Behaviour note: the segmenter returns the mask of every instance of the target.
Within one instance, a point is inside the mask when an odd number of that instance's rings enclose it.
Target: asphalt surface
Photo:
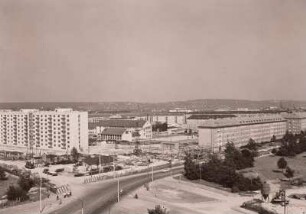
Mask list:
[[[57,210],[49,213],[51,214],[82,214],[82,202],[83,200],[84,214],[97,214],[108,213],[108,210],[111,205],[117,202],[117,198],[118,180],[110,180],[99,184],[101,185],[96,184],[95,188],[87,194],[82,197],[82,200],[76,199],[65,205]],[[123,190],[121,196],[127,195],[131,191],[151,181],[151,173],[146,173],[148,174],[143,174],[120,178],[120,189]],[[160,171],[154,173],[154,179],[158,179],[162,178],[183,172],[183,167],[179,168],[176,168],[166,172]]]

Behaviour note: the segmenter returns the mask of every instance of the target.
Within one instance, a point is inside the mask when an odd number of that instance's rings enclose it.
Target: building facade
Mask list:
[[[221,114],[223,115],[215,114],[208,114],[204,115],[197,114],[193,115],[190,115],[187,119],[187,129],[189,129],[193,131],[193,132],[197,132],[198,130],[198,126],[205,125],[207,122],[208,121],[220,119],[227,118],[231,118],[236,117],[235,115],[227,114]]]
[[[298,134],[302,132],[300,131],[306,131],[306,112],[295,112],[291,113],[284,113],[283,116],[287,121],[287,130],[292,133],[294,134]]]
[[[102,133],[106,128],[123,128],[127,130],[128,132],[132,133],[133,139],[134,140],[138,140],[138,139],[142,140],[151,139],[152,137],[152,125],[147,121],[143,120],[139,120],[119,119],[110,119],[106,120],[102,120],[95,123],[89,123],[89,129],[91,134],[95,134],[98,135]]]
[[[88,152],[88,113],[86,112],[73,111],[72,109],[57,109],[54,111],[41,111],[33,109],[22,109],[24,110],[16,111],[4,110],[0,111],[0,145],[5,149],[11,149],[20,150],[28,152],[43,153],[45,152],[50,153],[68,153],[73,147],[77,148],[79,152]]]
[[[129,131],[125,128],[106,128],[98,135],[98,139],[102,141],[110,141],[114,142],[119,141],[123,141],[132,142],[133,139],[132,132]]]
[[[278,139],[282,138],[286,131],[287,127],[285,119],[279,115],[272,115],[268,116],[264,115],[262,116],[252,116],[246,117],[228,118],[211,121],[209,121],[204,125],[198,127],[199,137],[199,146],[203,147],[212,151],[218,151],[222,150],[225,145],[229,142],[233,142],[237,146],[246,145],[251,137],[256,142],[263,142],[270,141],[273,135]]]

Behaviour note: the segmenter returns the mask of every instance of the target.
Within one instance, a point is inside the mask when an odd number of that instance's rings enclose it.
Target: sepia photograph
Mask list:
[[[0,214],[306,214],[306,0],[0,0]]]

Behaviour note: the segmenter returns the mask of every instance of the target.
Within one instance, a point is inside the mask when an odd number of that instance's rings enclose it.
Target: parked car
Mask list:
[[[83,173],[75,173],[74,176],[76,177],[80,177],[86,175]]]
[[[169,169],[165,169],[161,170],[163,173],[168,172],[171,170]]]
[[[44,162],[44,167],[49,167],[50,165],[49,161],[48,163],[47,161],[45,164]]]
[[[64,168],[59,168],[54,171],[58,173],[59,172],[63,172],[64,170]]]
[[[49,171],[48,174],[52,176],[56,176],[59,175],[55,172]]]
[[[44,174],[48,174],[49,173],[49,169],[47,168],[46,167],[43,171]]]
[[[35,168],[34,164],[28,161],[27,161],[25,165],[25,168],[30,169],[34,169]]]

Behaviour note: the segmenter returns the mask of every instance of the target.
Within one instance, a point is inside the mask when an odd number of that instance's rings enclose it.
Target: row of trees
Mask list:
[[[198,163],[194,159],[191,154],[186,154],[184,167],[185,169],[185,176],[191,180],[195,180],[201,178],[205,180],[210,182],[214,182],[220,184],[225,187],[230,188],[234,192],[238,191],[257,190],[261,188],[261,182],[259,178],[250,179],[245,177],[241,174],[236,171],[238,170],[253,166],[254,162],[255,149],[253,150],[245,149],[241,151],[235,147],[233,143],[227,143],[225,151],[225,157],[222,161],[218,156],[214,155],[210,155],[208,162],[202,163]]]
[[[281,141],[282,143],[281,147],[277,150],[272,151],[277,155],[280,156],[291,156],[291,157],[306,151],[306,137],[304,132],[303,131],[299,134],[297,134],[295,135],[291,133],[287,132],[286,133]]]

